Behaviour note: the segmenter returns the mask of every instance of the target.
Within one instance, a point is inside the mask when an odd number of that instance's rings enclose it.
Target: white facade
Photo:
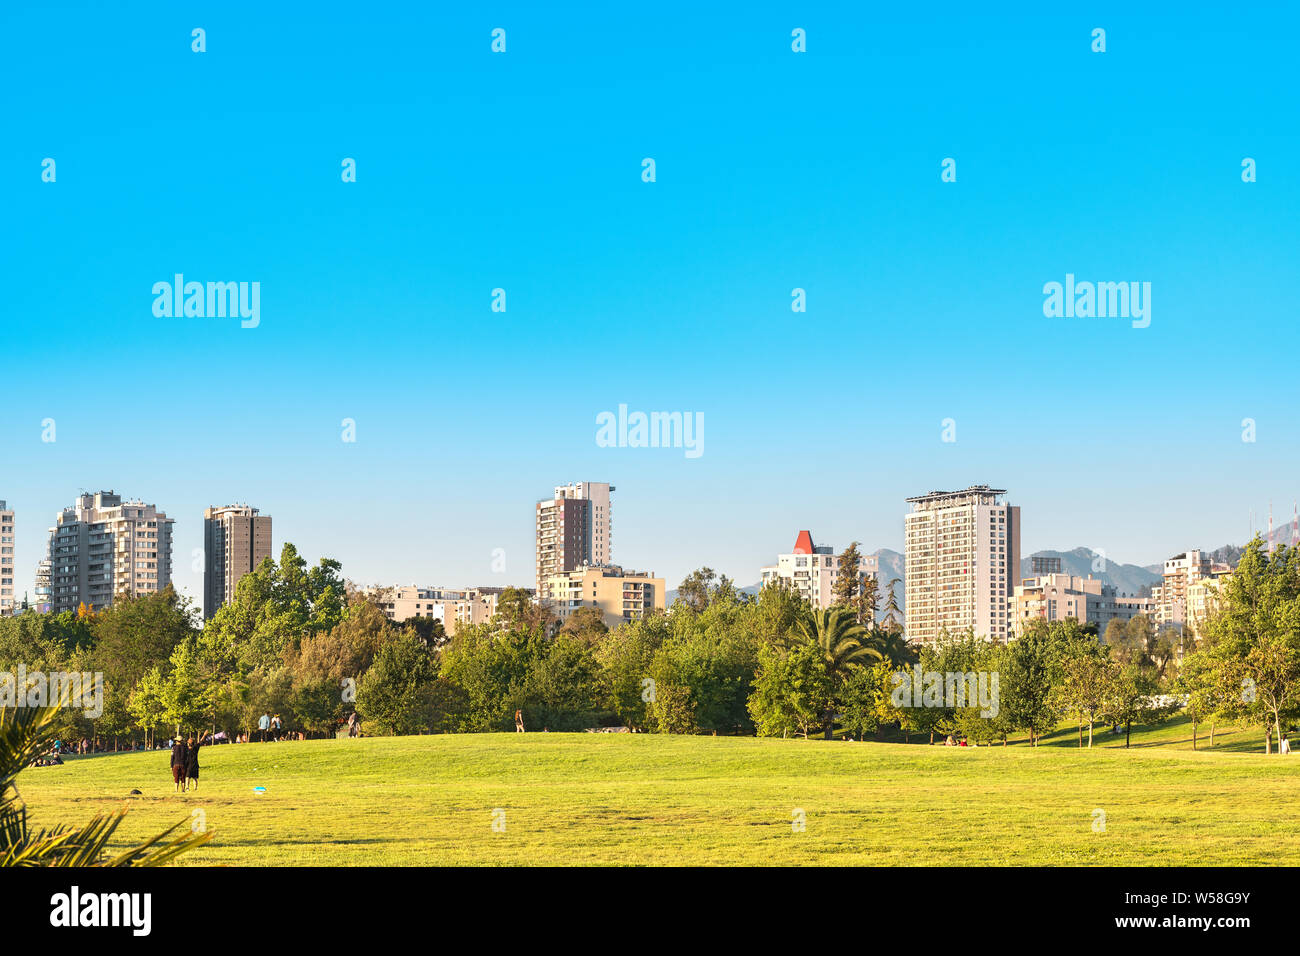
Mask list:
[[[8,509],[7,504],[4,500],[0,500],[0,616],[12,615],[15,610],[15,576],[14,571],[15,549],[14,512]]]
[[[1008,601],[1019,581],[1020,535],[1020,509],[1004,502],[1005,491],[982,485],[955,492],[934,492],[907,500],[914,508],[905,518],[905,630],[909,641],[934,642],[945,632],[953,635],[971,628],[977,637],[1004,642],[1012,635]]]
[[[834,587],[842,562],[842,555],[834,555],[832,546],[815,546],[808,530],[800,531],[792,553],[778,555],[777,565],[761,568],[761,581],[764,586],[783,581],[815,608],[826,609],[834,604]],[[860,580],[878,576],[878,557],[874,555],[860,555],[859,572]]]

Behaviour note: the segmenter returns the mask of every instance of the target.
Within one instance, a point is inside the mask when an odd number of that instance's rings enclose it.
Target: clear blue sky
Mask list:
[[[467,12],[441,4],[167,4],[5,5],[0,24],[6,120],[0,171],[5,273],[0,493],[17,510],[19,587],[28,588],[54,514],[81,489],[109,488],[156,503],[176,519],[176,583],[201,594],[192,562],[204,506],[246,500],[274,516],[276,541],[339,558],[357,581],[446,585],[532,583],[533,502],[567,480],[614,482],[614,559],[676,580],[705,563],[748,583],[806,527],[825,543],[901,548],[905,496],[987,481],[1023,507],[1023,549],[1093,547],[1138,564],[1246,538],[1248,510],[1289,517],[1300,464],[1295,375],[1300,188],[1294,6],[1208,7],[1138,15],[1119,3],[993,13],[976,4],[899,13],[872,5],[658,3],[621,9],[502,4]],[[189,279],[261,282],[261,327],[245,330],[233,319],[155,318],[151,285],[180,271]],[[1152,321],[1044,318],[1042,286],[1069,273],[1081,279],[1152,282]],[[705,451],[596,447],[595,416],[618,408],[703,412]],[[1242,157],[1258,161],[1258,183],[1241,182]],[[790,52],[792,28],[807,30],[808,53]],[[342,158],[357,159],[358,182],[340,182]],[[1107,29],[1107,53],[1090,52],[1092,28]],[[807,313],[790,312],[792,288],[807,289]],[[489,52],[494,27],[507,29],[507,53]],[[957,183],[939,182],[944,157],[957,159]],[[207,53],[190,52],[192,28],[206,29]],[[507,313],[489,310],[494,287],[507,289]],[[657,160],[657,183],[641,182],[642,158]],[[356,419],[357,442],[341,442],[341,419]],[[957,442],[940,442],[942,419],[956,419]],[[40,182],[43,158],[56,159],[57,182]],[[57,442],[41,442],[42,419],[56,419]],[[506,574],[492,573],[492,549],[506,549]],[[1240,440],[1245,417],[1257,420],[1257,442]]]

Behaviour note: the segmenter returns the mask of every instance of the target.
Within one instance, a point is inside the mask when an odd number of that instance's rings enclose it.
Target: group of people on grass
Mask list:
[[[200,769],[198,758],[200,747],[204,744],[192,736],[184,740],[177,738],[172,742],[171,753],[171,769],[175,787],[173,792],[185,792],[192,789],[197,790]]]

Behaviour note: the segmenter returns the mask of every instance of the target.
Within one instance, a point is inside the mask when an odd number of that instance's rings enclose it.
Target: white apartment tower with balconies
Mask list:
[[[138,501],[126,501],[111,491],[79,494],[75,504],[59,513],[49,541],[51,612],[76,611],[83,602],[90,611],[110,606],[118,594],[138,596],[163,590],[172,580],[172,520],[153,505]]]
[[[908,499],[913,511],[905,517],[905,631],[909,640],[926,643],[937,641],[944,632],[954,635],[970,629],[978,637],[1005,643],[1011,635],[1008,602],[1019,582],[1020,538],[1020,508],[1005,503],[1005,490],[979,485],[955,492],[936,492]]]
[[[15,549],[14,512],[8,508],[6,501],[0,499],[0,616],[12,615],[15,610],[15,576],[14,571]]]

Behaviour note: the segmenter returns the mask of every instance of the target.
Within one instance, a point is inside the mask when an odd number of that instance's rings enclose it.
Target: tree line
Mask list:
[[[1269,554],[1258,538],[1247,548],[1198,638],[1175,641],[1143,616],[1105,630],[1073,620],[1028,622],[1021,636],[1003,646],[967,631],[919,648],[905,639],[892,595],[882,600],[872,577],[856,574],[857,562],[843,561],[831,608],[814,608],[788,587],[773,583],[752,596],[705,567],[683,581],[673,609],[608,629],[596,608],[579,608],[562,622],[521,589],[506,589],[491,622],[460,626],[449,640],[440,622],[420,618],[397,623],[343,580],[340,563],[327,558],[310,567],[291,544],[240,581],[234,599],[201,627],[191,604],[171,589],[138,598],[122,597],[99,613],[23,614],[0,621],[0,670],[101,672],[105,677],[102,714],[62,710],[64,738],[149,743],[158,731],[253,733],[261,713],[280,714],[287,729],[331,737],[354,709],[372,732],[390,734],[512,731],[517,710],[530,730],[568,731],[621,725],[642,732],[828,736],[837,731],[859,739],[895,732],[907,740],[957,734],[978,746],[1022,735],[1033,744],[1066,721],[1077,724],[1079,746],[1091,746],[1098,723],[1130,729],[1184,710],[1199,727],[1252,722],[1263,731],[1267,750],[1300,712],[1300,553],[1283,547]],[[932,683],[902,702],[897,691],[904,675],[996,675],[997,705],[952,698]]]

